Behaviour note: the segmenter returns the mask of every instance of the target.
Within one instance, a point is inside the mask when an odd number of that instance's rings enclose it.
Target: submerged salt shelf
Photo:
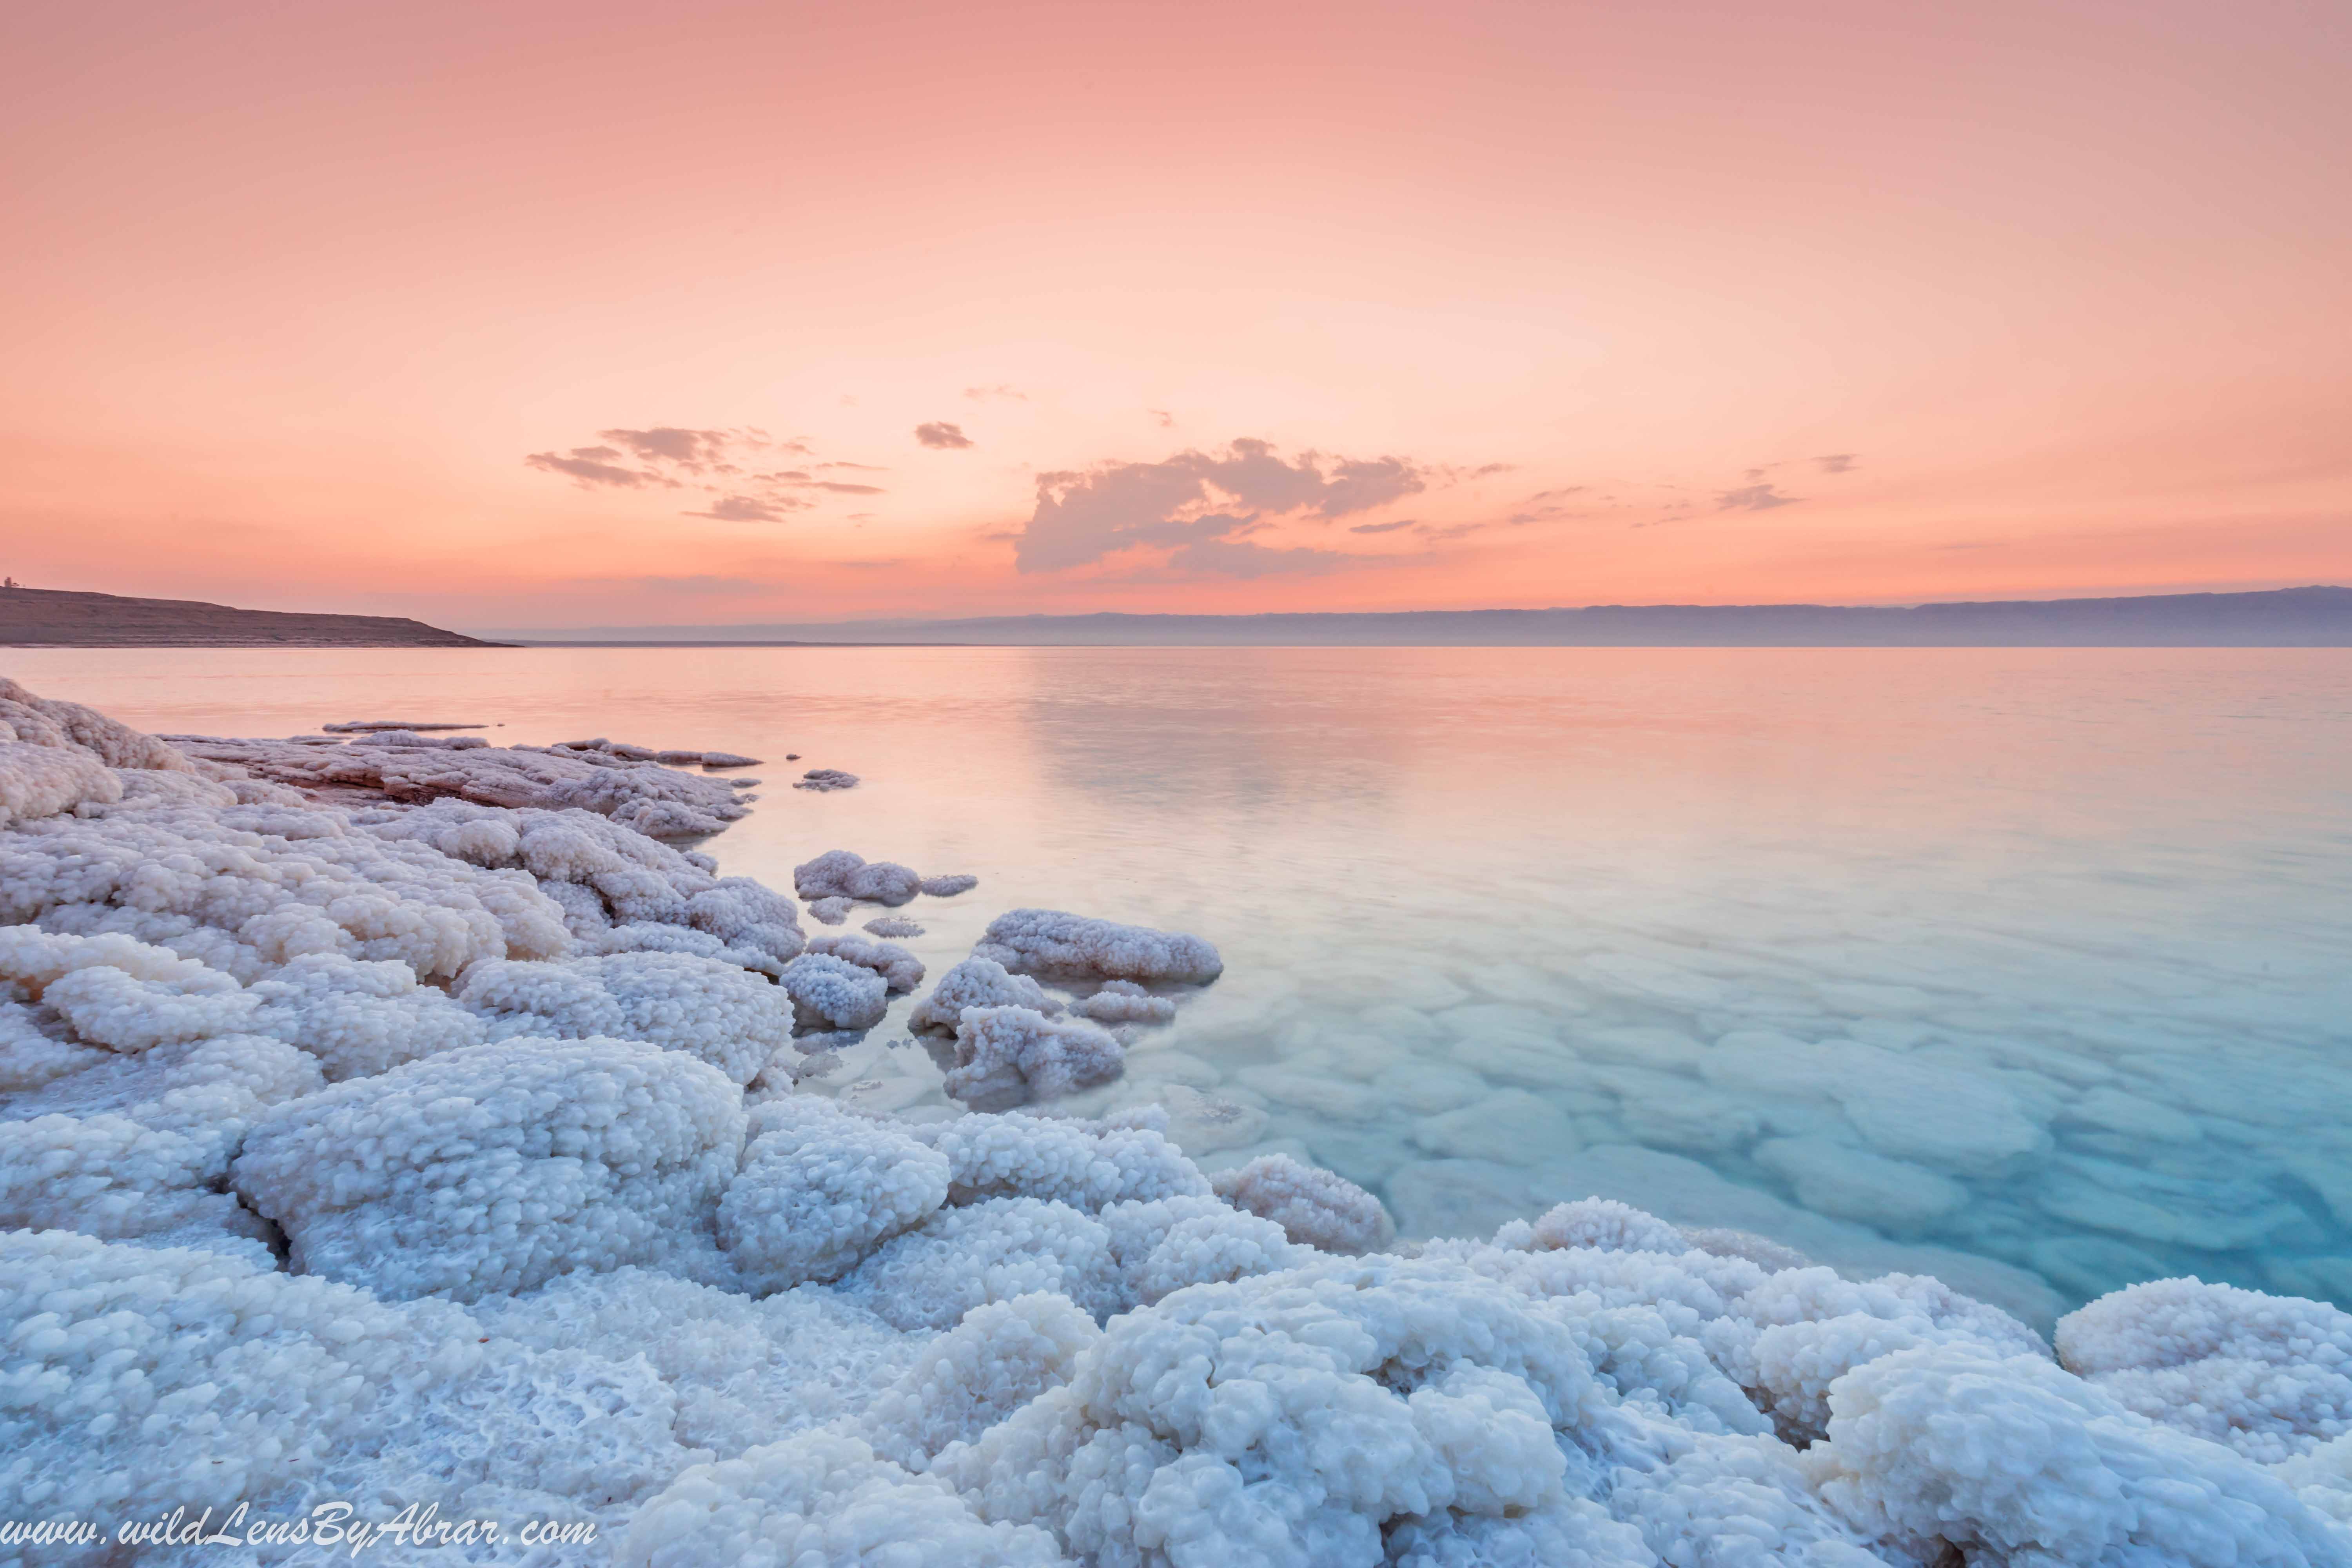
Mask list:
[[[1733,946],[1667,923],[1635,942],[1599,862],[1466,861],[1343,916],[1263,907],[1246,937],[1203,921],[1217,943],[1024,908],[1035,874],[865,803],[797,796],[685,853],[589,810],[289,799],[284,783],[215,776],[88,712],[18,703],[0,751],[6,1025],[0,1173],[9,1346],[5,1515],[128,1514],[247,1502],[287,1515],[323,1497],[596,1524],[594,1553],[536,1561],[1196,1563],[2330,1563],[2352,1562],[2352,1318],[2326,1304],[2180,1280],[2137,1287],[2069,1317],[2033,1249],[2117,1239],[2103,1266],[2162,1273],[2172,1257],[2324,1278],[2336,1247],[2322,1053],[2295,1047],[2311,981],[2293,941],[2263,944],[2289,979],[2211,1005],[2156,987],[2126,1006],[2082,982],[2188,952],[2035,953],[2026,916],[2000,928],[2017,995],[1997,1005],[1953,983],[1967,941],[1889,980],[1906,933],[1869,905],[1843,918],[1843,970],[1788,932],[1824,895],[1766,880],[1747,890],[1776,940]],[[990,903],[923,898],[920,938],[806,940],[761,837],[858,845],[976,870]],[[959,1115],[931,1049],[899,1042],[897,1019],[947,1030],[990,1085],[1061,1026],[1125,1074],[1034,1113]],[[1194,847],[1191,886],[1377,889],[1360,833],[1352,859],[1265,867]],[[1134,910],[1139,860],[1083,834],[1072,908]],[[841,856],[812,889],[872,915],[915,874]],[[1188,826],[1177,795],[1124,846]],[[2263,1099],[2261,1075],[2298,1069],[2320,1087]],[[344,710],[414,709],[432,697],[373,691]],[[2158,910],[2179,891],[2144,877],[2130,897]],[[2240,1054],[2200,1062],[2228,1016]],[[1304,855],[1322,839],[1286,808]]]

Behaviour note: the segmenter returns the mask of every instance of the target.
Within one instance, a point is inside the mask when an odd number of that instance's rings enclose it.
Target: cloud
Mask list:
[[[1756,483],[1718,492],[1716,498],[1716,510],[1736,510],[1759,511],[1795,503],[1804,499],[1782,494],[1771,483]]]
[[[1147,413],[1152,416],[1157,425],[1162,427],[1172,427],[1176,422],[1171,412],[1159,409],[1146,409]]]
[[[805,438],[778,439],[762,428],[709,429],[677,426],[616,427],[597,432],[601,444],[526,455],[526,466],[569,478],[584,488],[699,489],[710,498],[707,506],[680,514],[731,521],[777,521],[816,504],[810,492],[863,496],[887,493],[879,487],[814,477],[817,472],[837,469],[880,471],[866,465],[839,461],[814,463],[808,468],[765,467],[778,458],[814,457]]]
[[[813,503],[794,498],[762,500],[739,495],[721,496],[708,510],[690,511],[683,515],[705,517],[720,521],[776,522],[785,521],[785,511],[804,509]]]
[[[1425,489],[1424,468],[1406,458],[1327,458],[1311,451],[1286,461],[1265,440],[1239,438],[1221,454],[1189,449],[1155,463],[1108,463],[1086,471],[1061,470],[1038,475],[1036,505],[1022,533],[1015,562],[1022,573],[1067,571],[1131,549],[1156,546],[1181,547],[1190,571],[1205,572],[1220,560],[1234,563],[1236,576],[1265,574],[1258,557],[1191,551],[1195,542],[1233,538],[1265,527],[1266,517],[1288,514],[1331,519],[1378,507]]]
[[[1417,527],[1416,531],[1422,537],[1434,541],[1448,541],[1459,539],[1494,525],[1486,522],[1470,522],[1442,526],[1423,524]]]
[[[954,449],[968,448],[975,445],[956,424],[943,422],[929,422],[918,425],[914,431],[915,437],[919,444],[927,447],[940,449]]]
[[[1857,455],[1847,453],[1838,453],[1817,457],[1813,459],[1822,473],[1828,474],[1840,474],[1851,471],[1855,466]]]
[[[572,478],[584,488],[602,486],[625,489],[640,489],[648,485],[665,483],[657,474],[622,468],[593,458],[578,456],[563,457],[552,452],[528,454],[523,460],[527,466]],[[604,448],[575,448],[574,452],[597,451]]]
[[[996,399],[1027,401],[1027,395],[1012,386],[1001,384],[993,386],[975,386],[964,388],[962,395],[965,399],[980,402]]]
[[[884,466],[871,465],[842,460],[816,463],[813,467],[816,470],[841,469],[871,472],[887,472],[887,468]]]
[[[1407,519],[1398,521],[1354,525],[1349,531],[1351,534],[1367,535],[1376,535],[1398,531],[1415,526],[1414,520]]]

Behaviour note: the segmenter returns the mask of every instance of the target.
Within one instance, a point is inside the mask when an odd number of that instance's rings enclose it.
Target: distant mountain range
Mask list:
[[[125,597],[94,593],[0,587],[0,647],[482,647],[493,645],[408,618],[247,610],[196,601]]]
[[[1801,605],[1603,605],[1572,608],[1242,615],[1091,615],[688,626],[652,626],[500,631],[499,639],[529,644],[1160,646],[1691,646],[1745,647],[2163,646],[2352,647],[2352,587],[2311,586],[2272,591],[1866,607]]]
[[[1570,608],[1244,615],[1081,615],[687,626],[636,626],[501,631],[474,637],[402,617],[254,611],[205,603],[25,588],[0,588],[0,647],[480,647],[522,645],[1402,646],[2030,647],[2352,647],[2352,586],[2311,586],[2273,591],[1868,607],[1807,605],[1594,606]]]

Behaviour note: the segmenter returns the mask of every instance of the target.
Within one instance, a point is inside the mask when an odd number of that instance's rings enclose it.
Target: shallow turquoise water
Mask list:
[[[709,847],[724,868],[789,885],[791,865],[831,847],[982,878],[976,893],[908,908],[929,931],[908,943],[938,973],[1003,909],[1029,903],[1200,931],[1224,950],[1228,975],[1131,1047],[1129,1076],[1084,1105],[1159,1100],[1204,1163],[1287,1148],[1381,1191],[1409,1234],[1463,1233],[1596,1191],[1690,1222],[1756,1229],[1844,1268],[1930,1271],[2037,1316],[2138,1279],[2181,1272],[2352,1304],[2352,652],[2338,650],[1129,649],[12,650],[7,673],[152,730],[280,735],[347,717],[485,721],[501,742],[584,735],[740,751],[771,759],[760,810]],[[821,1083],[866,1104],[938,1114],[937,1068],[886,1025]],[[780,787],[803,767],[857,772],[862,788],[822,796]]]

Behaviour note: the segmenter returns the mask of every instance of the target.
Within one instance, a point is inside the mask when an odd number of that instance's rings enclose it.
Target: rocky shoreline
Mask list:
[[[376,728],[294,741],[163,740],[0,680],[0,1520],[89,1522],[103,1540],[0,1561],[121,1562],[120,1523],[187,1511],[288,1521],[338,1504],[378,1521],[423,1507],[497,1528],[394,1541],[397,1560],[442,1563],[1300,1565],[1967,1565],[2352,1564],[2352,1316],[2321,1303],[2182,1279],[2132,1286],[2060,1320],[2054,1338],[1923,1276],[1853,1279],[1742,1232],[1685,1228],[1578,1192],[1492,1236],[1398,1244],[1377,1199],[1331,1173],[1272,1155],[1209,1178],[1150,1107],[1091,1121],[1051,1115],[1055,1096],[1119,1071],[1122,1032],[1154,1026],[1224,964],[1201,939],[1049,910],[1007,910],[918,1004],[917,1021],[969,1114],[924,1121],[860,1113],[799,1088],[811,1066],[927,976],[887,940],[805,934],[795,897],[721,872],[702,845],[757,799],[692,753],[592,743],[530,749]],[[834,852],[800,867],[794,893],[835,913],[969,893],[970,880]],[[280,1563],[347,1554],[307,1537],[181,1552],[142,1545],[139,1561]],[[524,1540],[524,1521],[568,1530],[558,1548]]]

